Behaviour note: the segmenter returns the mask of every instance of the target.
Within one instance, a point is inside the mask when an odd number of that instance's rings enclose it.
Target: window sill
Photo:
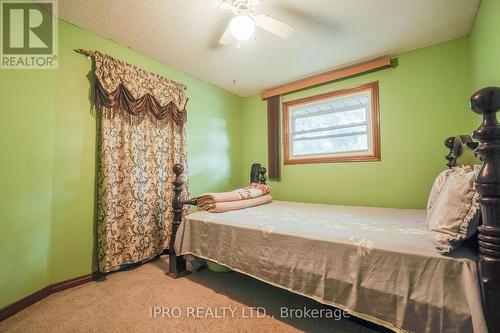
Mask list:
[[[372,162],[381,161],[381,158],[379,154],[375,155],[361,155],[353,156],[331,157],[322,157],[300,158],[292,158],[292,159],[285,157],[284,165],[303,164],[329,163],[333,163],[356,162]]]

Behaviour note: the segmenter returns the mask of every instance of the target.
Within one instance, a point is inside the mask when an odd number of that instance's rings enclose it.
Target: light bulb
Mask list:
[[[231,33],[236,39],[241,41],[249,39],[254,34],[255,30],[255,25],[253,20],[249,16],[245,15],[238,15],[231,20],[229,27]]]

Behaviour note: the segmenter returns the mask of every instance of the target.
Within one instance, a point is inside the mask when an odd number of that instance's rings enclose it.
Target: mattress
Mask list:
[[[274,201],[269,204],[237,211],[222,213],[197,212],[187,215],[181,225],[176,236],[175,249],[179,255],[190,254],[213,261],[271,284],[345,310],[354,315],[397,331],[432,332],[487,332],[482,308],[475,252],[465,248],[460,248],[448,257],[437,253],[427,230],[424,210],[340,206]]]

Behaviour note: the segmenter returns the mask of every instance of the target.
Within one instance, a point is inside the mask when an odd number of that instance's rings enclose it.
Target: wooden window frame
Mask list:
[[[290,101],[283,103],[283,115],[282,122],[283,126],[284,156],[284,165],[295,164],[330,163],[357,162],[372,162],[381,160],[380,137],[379,102],[379,94],[378,81],[351,88],[343,89],[308,97]],[[289,109],[292,106],[308,103],[334,97],[362,92],[367,92],[368,90],[371,94],[371,106],[370,110],[371,114],[371,140],[373,147],[372,151],[367,152],[367,154],[359,154],[343,156],[336,156],[344,153],[331,154],[326,156],[298,157],[291,157],[290,146]]]

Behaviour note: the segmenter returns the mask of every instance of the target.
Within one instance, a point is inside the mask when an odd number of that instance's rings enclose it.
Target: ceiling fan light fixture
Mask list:
[[[255,31],[255,24],[253,19],[246,15],[236,15],[231,21],[229,26],[231,34],[238,40],[241,41],[247,40],[253,36]]]

